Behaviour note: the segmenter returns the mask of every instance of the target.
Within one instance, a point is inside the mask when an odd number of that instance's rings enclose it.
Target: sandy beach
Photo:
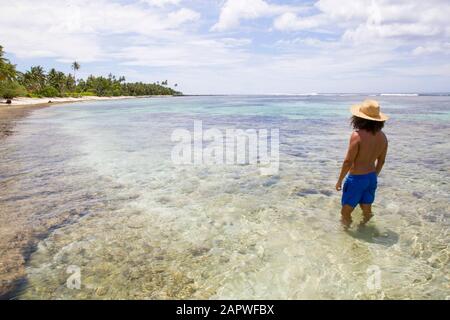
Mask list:
[[[79,98],[69,97],[56,97],[50,98],[46,97],[42,98],[37,98],[19,97],[15,98],[10,102],[12,102],[10,106],[25,106],[46,104],[59,103],[81,102],[86,101],[93,101],[114,100],[127,99],[140,98],[133,96],[121,96],[111,97],[89,96],[84,96]],[[6,105],[6,100],[0,100],[0,105]]]

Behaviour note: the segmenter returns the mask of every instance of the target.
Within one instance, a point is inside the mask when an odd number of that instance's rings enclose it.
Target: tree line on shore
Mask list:
[[[3,47],[0,44],[0,97],[7,99],[11,99],[18,96],[37,97],[61,97],[100,96],[134,96],[157,95],[179,95],[181,93],[169,87],[167,80],[155,83],[150,83],[136,82],[132,83],[126,82],[125,76],[117,77],[111,74],[106,77],[90,75],[87,79],[76,79],[76,73],[80,68],[80,64],[77,62],[72,63],[73,74],[66,74],[53,68],[47,72],[40,66],[34,66],[25,72],[20,72],[16,70],[16,66],[4,57]],[[177,83],[173,86],[177,87]]]

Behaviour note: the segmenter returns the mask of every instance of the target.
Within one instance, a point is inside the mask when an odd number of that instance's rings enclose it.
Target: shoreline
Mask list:
[[[118,100],[135,99],[146,98],[173,97],[171,96],[123,96],[111,97],[89,96],[85,96],[78,98],[69,97],[65,98],[36,98],[20,97],[12,99],[12,104],[6,104],[6,99],[0,99],[0,140],[14,134],[14,127],[16,122],[30,114],[32,111],[56,105],[67,104],[79,102],[100,101]]]
[[[112,97],[90,96],[83,96],[78,98],[72,97],[61,97],[47,98],[49,97],[40,98],[18,97],[11,100],[12,104],[6,104],[6,99],[0,99],[0,107],[17,107],[43,105],[48,105],[66,103],[76,102],[95,101],[120,100],[128,99],[145,98],[156,97],[154,96],[120,96]]]

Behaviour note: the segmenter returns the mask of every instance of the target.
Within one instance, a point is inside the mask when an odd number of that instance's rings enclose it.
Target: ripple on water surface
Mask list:
[[[332,190],[348,138],[347,111],[348,99],[317,98],[314,102],[303,98],[197,98],[161,99],[78,105],[40,110],[19,125],[18,133],[2,145],[2,158],[8,165],[8,187],[1,191],[2,200],[12,212],[19,205],[30,213],[31,220],[43,215],[56,215],[83,207],[83,214],[49,233],[39,244],[27,263],[27,282],[20,292],[21,299],[126,298],[162,299],[177,298],[269,298],[275,299],[378,298],[397,298],[442,299],[449,296],[449,161],[448,123],[432,119],[424,120],[420,113],[409,112],[406,120],[398,115],[404,113],[404,105],[420,106],[426,104],[448,113],[449,100],[437,104],[414,98],[384,98],[383,105],[393,119],[386,129],[390,142],[388,161],[381,177],[374,212],[376,216],[365,229],[353,228],[346,233],[339,226],[339,195]],[[280,128],[281,165],[279,174],[271,177],[261,176],[255,166],[173,166],[170,160],[170,134],[174,128],[192,129],[194,119],[202,119],[205,127]],[[67,288],[68,266],[80,267],[81,290]],[[380,270],[380,287],[368,285],[371,270]],[[362,219],[358,210],[354,220]]]

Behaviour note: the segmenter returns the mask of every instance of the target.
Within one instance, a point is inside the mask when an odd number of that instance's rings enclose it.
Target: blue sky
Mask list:
[[[224,0],[28,0],[0,1],[0,44],[4,46],[8,56],[22,71],[37,63],[47,68],[54,67],[69,73],[71,61],[77,60],[82,64],[78,76],[117,74],[125,76],[128,81],[158,81],[168,79],[170,84],[178,83],[181,91],[194,94],[267,94],[324,92],[450,92],[450,1],[446,0],[320,0],[316,1]]]

